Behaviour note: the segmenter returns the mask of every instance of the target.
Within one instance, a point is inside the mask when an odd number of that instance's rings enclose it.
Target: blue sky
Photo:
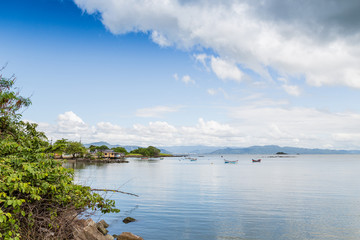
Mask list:
[[[8,76],[15,74],[23,95],[30,96],[34,104],[23,113],[24,119],[38,123],[40,128],[52,139],[64,138],[86,142],[107,141],[113,144],[149,146],[199,145],[239,147],[274,144],[285,146],[310,147],[341,149],[360,149],[360,94],[360,43],[359,20],[356,13],[360,6],[357,1],[327,1],[307,2],[270,0],[266,2],[241,0],[227,1],[156,1],[134,0],[125,1],[95,0],[11,0],[1,0],[0,15],[0,65],[8,64],[1,74]]]

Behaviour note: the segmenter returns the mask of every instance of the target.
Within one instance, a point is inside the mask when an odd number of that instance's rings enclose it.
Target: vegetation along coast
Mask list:
[[[90,219],[82,219],[78,217],[86,211],[99,211],[103,213],[117,213],[121,210],[116,208],[113,200],[106,199],[89,187],[74,183],[74,170],[63,167],[63,156],[70,158],[78,158],[101,161],[111,159],[110,154],[121,153],[121,149],[109,151],[93,148],[88,151],[81,143],[68,141],[64,139],[59,140],[52,144],[43,132],[37,131],[37,124],[22,120],[22,111],[31,105],[31,99],[21,96],[15,85],[15,77],[3,77],[1,74],[0,79],[0,207],[0,239],[13,240],[24,239],[28,240],[41,239],[76,239],[80,240],[95,239],[143,239],[130,233],[124,233],[117,236],[109,236],[105,228],[109,225],[103,222],[96,223]],[[146,149],[139,149],[136,153],[152,156],[159,153],[156,148],[150,147]]]

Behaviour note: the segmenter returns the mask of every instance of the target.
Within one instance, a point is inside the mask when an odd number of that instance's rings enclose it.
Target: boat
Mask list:
[[[197,161],[197,158],[189,158],[191,162],[192,161]]]
[[[238,160],[233,161],[224,159],[224,163],[230,163],[234,164],[238,162]]]
[[[261,159],[252,159],[252,162],[261,162]]]

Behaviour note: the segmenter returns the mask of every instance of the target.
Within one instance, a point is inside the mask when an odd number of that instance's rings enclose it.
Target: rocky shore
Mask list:
[[[103,220],[102,220],[97,223],[96,223],[90,218],[87,219],[80,219],[75,221],[74,228],[74,239],[77,240],[142,240],[144,239],[139,236],[135,235],[129,232],[124,232],[119,235],[112,235],[108,234],[107,226],[108,227],[110,226]]]

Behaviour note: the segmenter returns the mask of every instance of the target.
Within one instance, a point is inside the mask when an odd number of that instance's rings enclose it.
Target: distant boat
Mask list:
[[[252,159],[252,162],[261,162],[261,159]]]
[[[148,160],[150,158],[146,157],[141,157],[141,160]]]
[[[238,162],[238,160],[232,161],[224,159],[224,163],[230,163],[234,164]]]
[[[191,162],[192,161],[197,161],[197,158],[189,158]]]

